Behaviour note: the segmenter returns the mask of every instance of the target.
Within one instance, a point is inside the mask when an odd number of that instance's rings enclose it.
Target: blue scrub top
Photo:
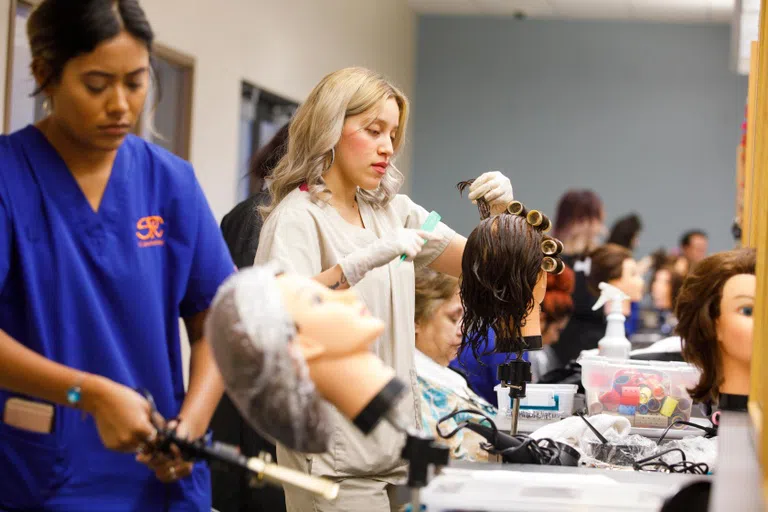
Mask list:
[[[0,328],[27,347],[59,363],[103,376],[130,387],[145,387],[153,394],[159,410],[165,417],[176,417],[185,396],[178,319],[207,309],[219,285],[235,269],[215,219],[189,163],[135,136],[129,136],[120,147],[98,212],[94,212],[62,159],[37,128],[30,126],[0,140]],[[135,461],[133,454],[121,454],[104,449],[92,418],[73,408],[56,406],[54,433],[41,434],[20,430],[0,422],[0,508],[54,511],[209,511],[211,506],[209,468],[198,462],[191,476],[174,484],[162,484],[147,467]],[[0,412],[13,393],[0,389]]]
[[[493,330],[488,331],[488,343],[483,351],[485,354],[476,359],[471,349],[467,348],[458,354],[457,358],[450,362],[449,366],[462,373],[467,380],[471,389],[480,396],[493,405],[498,408],[497,394],[494,388],[500,382],[497,378],[497,368],[500,364],[504,364],[516,359],[516,354],[496,353],[492,352],[495,347],[495,334]],[[523,352],[523,360],[528,361],[528,352]]]

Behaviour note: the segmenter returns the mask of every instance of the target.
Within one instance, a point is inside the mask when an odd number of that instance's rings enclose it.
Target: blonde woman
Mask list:
[[[404,94],[379,74],[363,68],[348,68],[329,74],[317,85],[291,121],[287,153],[276,168],[269,188],[273,201],[261,210],[264,222],[255,264],[277,259],[288,271],[312,277],[335,290],[353,286],[372,314],[384,320],[387,328],[374,347],[377,353],[412,388],[409,397],[401,403],[417,426],[419,422],[414,365],[414,267],[427,266],[458,278],[466,239],[441,223],[431,234],[418,230],[429,213],[406,196],[397,194],[403,179],[392,160],[404,142],[409,104]],[[395,484],[402,483],[407,471],[399,455],[403,440],[401,435],[384,423],[366,437],[336,413],[330,451],[321,455],[300,454],[278,446],[279,464],[340,481],[340,496],[332,503],[286,488],[286,502],[288,511],[358,511],[385,512],[395,507],[389,499]],[[480,175],[470,190],[470,199],[485,198],[497,214],[513,200],[511,182],[499,172]],[[401,254],[407,254],[407,261],[397,265]]]

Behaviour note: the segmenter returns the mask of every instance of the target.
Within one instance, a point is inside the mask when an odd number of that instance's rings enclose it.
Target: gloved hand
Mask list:
[[[492,213],[498,213],[506,208],[514,199],[512,186],[510,180],[500,172],[494,171],[485,173],[475,179],[470,188],[469,199],[475,204],[478,198],[483,198],[490,206]]]
[[[403,228],[389,236],[381,239],[344,257],[339,263],[350,286],[357,284],[369,271],[389,263],[405,253],[407,261],[412,261],[421,251],[427,241],[441,240],[441,235],[420,230]]]

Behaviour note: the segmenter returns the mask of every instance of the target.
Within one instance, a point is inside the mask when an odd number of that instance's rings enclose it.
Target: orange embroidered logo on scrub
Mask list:
[[[160,246],[164,245],[164,238],[163,240],[164,230],[160,227],[165,223],[162,217],[155,215],[140,218],[136,224],[136,235],[139,247],[143,247]]]

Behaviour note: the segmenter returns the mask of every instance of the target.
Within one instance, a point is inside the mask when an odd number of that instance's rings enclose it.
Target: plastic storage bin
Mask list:
[[[526,389],[526,397],[520,400],[520,418],[526,418],[536,420],[557,420],[572,415],[574,410],[574,396],[578,390],[578,385],[562,384],[527,384]],[[499,406],[499,415],[511,415],[511,400],[509,396],[509,388],[502,387],[500,383],[494,388],[496,392]]]
[[[700,373],[694,366],[680,362],[618,360],[589,355],[581,357],[579,361],[582,367],[582,383],[585,389],[587,406],[589,415],[604,413],[625,416],[635,428],[665,428],[676,420],[690,421],[692,402],[687,390],[698,382]],[[673,428],[685,428],[683,424]]]

